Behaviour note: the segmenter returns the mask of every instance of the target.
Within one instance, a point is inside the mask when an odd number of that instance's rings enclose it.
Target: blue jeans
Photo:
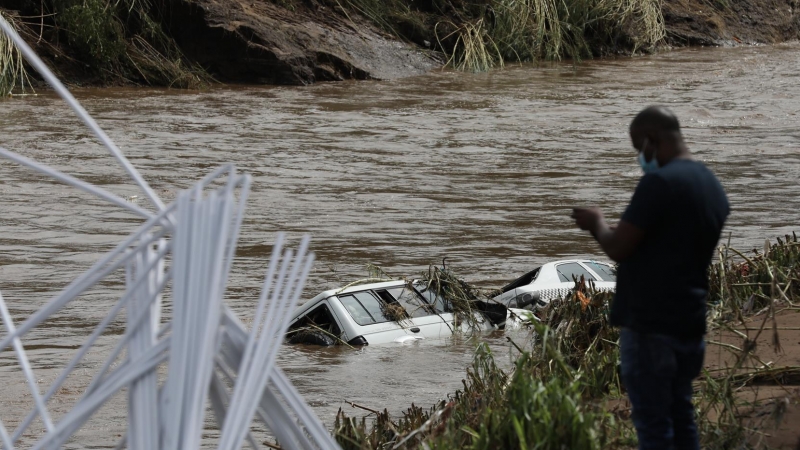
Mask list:
[[[621,332],[620,341],[622,380],[632,405],[632,418],[636,429],[641,450],[662,449],[699,450],[699,440],[692,401],[692,380],[698,376],[702,368],[705,350],[704,338],[685,340],[659,334],[643,334],[623,327]]]

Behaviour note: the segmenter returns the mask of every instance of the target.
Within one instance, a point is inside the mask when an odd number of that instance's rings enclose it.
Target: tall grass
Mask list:
[[[430,7],[422,10],[409,0],[334,0],[346,9],[365,16],[389,32],[418,43],[426,25],[433,24],[426,39],[436,43],[447,56],[447,64],[455,69],[469,71],[483,71],[503,66],[505,62],[555,60],[566,58],[579,59],[592,56],[622,41],[625,47],[634,52],[641,50],[653,51],[663,41],[665,34],[661,0],[489,0],[482,2],[460,4],[456,7],[448,8],[449,2],[432,1]]]
[[[470,449],[531,448],[560,450],[564,448],[599,449],[605,448],[617,424],[613,416],[583,399],[584,383],[578,376],[543,376],[540,359],[529,352],[521,353],[510,373],[498,368],[490,351],[484,343],[478,347],[472,366],[468,370],[463,389],[428,412],[414,405],[397,421],[392,421],[386,411],[379,413],[373,423],[348,417],[340,410],[334,426],[337,441],[347,450],[360,450],[384,448],[403,449],[429,448],[434,449]],[[539,331],[548,336],[543,326]]]
[[[489,34],[482,17],[474,22],[467,22],[459,26],[450,21],[445,24],[456,29],[440,39],[437,32],[437,41],[441,47],[441,41],[454,37],[455,41],[447,61],[446,65],[462,71],[482,72],[498,66],[503,67],[503,57],[500,49]]]
[[[21,54],[12,41],[4,33],[0,33],[0,96],[7,96],[17,92],[25,93],[27,84],[28,89],[32,89],[30,83],[25,65]],[[5,11],[0,9],[0,16],[8,22],[15,30],[19,30],[15,16]]]
[[[186,60],[177,45],[164,31],[158,21],[159,11],[147,0],[64,0],[54,2],[56,27],[64,30],[69,42],[85,60],[91,61],[91,66],[99,70],[102,75],[140,80],[146,84],[156,84],[192,88],[200,87],[212,80],[202,69]]]
[[[147,0],[44,0],[33,2],[22,2],[18,5],[23,8],[14,24],[22,35],[44,55],[48,53],[62,61],[61,68],[70,73],[81,72],[98,81],[116,83],[121,81],[193,88],[202,86],[212,81],[211,77],[197,65],[190,62],[184,56],[173,39],[164,31],[159,21],[161,14],[154,2]],[[5,63],[0,67],[3,71],[0,87],[6,92],[13,82],[20,83],[19,55],[12,58],[13,52],[4,41],[0,45]]]
[[[753,249],[750,256],[727,246],[720,248],[718,262],[709,269],[709,299],[715,319],[723,322],[738,319],[744,314],[752,313],[769,306],[772,299],[781,300],[794,304],[800,301],[800,243],[795,233],[777,239],[776,243],[765,242],[763,250]]]

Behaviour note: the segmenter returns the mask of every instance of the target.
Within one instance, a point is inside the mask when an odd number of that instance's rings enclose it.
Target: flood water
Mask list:
[[[603,255],[590,237],[574,228],[568,214],[573,206],[598,205],[614,220],[622,213],[640,174],[626,130],[635,112],[652,103],[666,104],[678,114],[691,150],[717,174],[728,193],[733,211],[724,233],[734,246],[745,251],[798,229],[800,159],[797,111],[800,107],[800,44],[730,49],[688,49],[652,56],[558,64],[544,67],[514,66],[487,74],[440,72],[400,81],[321,84],[305,87],[223,87],[200,92],[154,89],[75,89],[75,94],[159,194],[168,201],[218,165],[231,161],[254,179],[227,301],[246,322],[251,317],[276,231],[287,231],[293,243],[309,232],[317,258],[304,298],[367,276],[367,263],[376,264],[393,276],[413,276],[442,261],[467,280],[484,287],[497,287],[542,263],[556,258]],[[142,222],[112,206],[3,160],[0,164],[0,289],[17,324],[22,321]],[[460,387],[478,340],[461,339],[408,346],[320,349],[286,346],[278,362],[329,428],[340,406],[358,417],[367,412],[351,408],[345,401],[398,414],[412,403],[428,407]],[[0,145],[96,184],[148,207],[145,197],[60,100],[45,91],[36,96],[0,100]],[[24,340],[39,381],[49,385],[73,350],[80,345],[123,290],[119,273],[70,305]],[[11,429],[32,405],[11,349],[0,353],[0,419]],[[125,428],[125,400],[109,405],[78,434],[71,447],[112,448]],[[94,358],[82,366],[52,405],[56,417],[68,409],[118,335],[103,338]],[[505,365],[509,352],[503,335],[484,336]]]

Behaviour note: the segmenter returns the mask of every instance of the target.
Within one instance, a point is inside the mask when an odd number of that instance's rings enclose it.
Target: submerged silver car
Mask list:
[[[287,338],[290,343],[302,343],[322,345],[332,345],[343,342],[353,345],[358,345],[411,342],[422,339],[434,339],[450,336],[457,330],[468,331],[485,331],[518,326],[531,316],[527,311],[510,309],[502,305],[485,302],[476,302],[475,320],[468,324],[456,324],[455,316],[446,302],[426,288],[425,282],[409,282],[401,280],[360,285],[325,291],[298,308],[292,316]]]
[[[583,277],[585,281],[593,283],[596,289],[613,291],[616,287],[616,277],[614,267],[609,263],[586,259],[563,260],[547,263],[525,274],[502,288],[502,293],[494,297],[494,300],[509,307],[518,308],[534,309],[544,306],[552,300],[566,296],[574,287],[574,280]]]

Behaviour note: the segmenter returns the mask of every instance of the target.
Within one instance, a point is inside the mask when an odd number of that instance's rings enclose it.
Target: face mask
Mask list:
[[[641,149],[638,155],[638,162],[642,169],[645,174],[652,173],[656,171],[660,168],[656,156],[656,151],[653,152],[652,158],[649,162],[645,160],[644,152],[648,144],[648,140],[646,138]]]

